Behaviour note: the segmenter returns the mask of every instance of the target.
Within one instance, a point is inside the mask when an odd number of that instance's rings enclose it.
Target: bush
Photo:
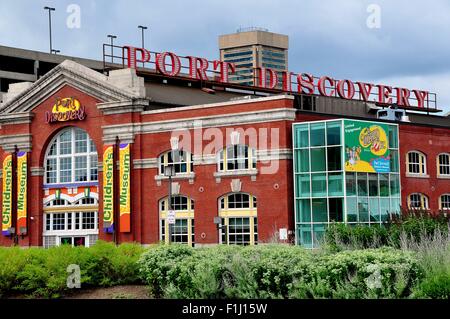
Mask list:
[[[183,245],[162,246],[144,253],[139,262],[142,277],[149,286],[150,290],[159,297],[172,298],[346,298],[401,297],[408,296],[422,275],[417,261],[411,253],[390,248],[348,251],[323,254],[305,250],[299,247],[277,245],[271,246],[243,247],[219,247],[194,249],[184,246]]]
[[[48,249],[32,248],[28,249],[12,248],[0,248],[0,297],[10,294],[25,294],[37,297],[58,297],[68,291],[67,282],[68,273],[66,268],[73,263],[80,267],[82,286],[108,286],[122,284],[132,284],[140,281],[137,261],[144,250],[139,244],[123,244],[117,247],[113,244],[99,241],[92,248],[63,246]]]

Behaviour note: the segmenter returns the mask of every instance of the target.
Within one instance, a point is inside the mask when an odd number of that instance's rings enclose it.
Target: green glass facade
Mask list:
[[[388,127],[389,169],[387,173],[350,172],[345,169],[346,163],[345,159],[346,153],[344,127],[348,120],[332,120],[326,121],[297,123],[293,125],[294,194],[295,206],[296,243],[308,248],[313,248],[318,246],[327,226],[331,223],[338,222],[352,224],[380,224],[387,220],[390,214],[399,214],[401,201],[400,196],[400,185],[398,147],[398,125],[387,125],[383,123],[384,127]],[[376,124],[377,122],[366,122]]]

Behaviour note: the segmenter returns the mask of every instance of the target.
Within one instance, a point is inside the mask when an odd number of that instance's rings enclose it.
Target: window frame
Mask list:
[[[229,145],[221,150],[217,154],[217,171],[221,172],[252,171],[257,169],[257,158],[255,149],[244,144],[232,144],[234,145]],[[230,160],[228,152],[232,149],[233,151],[233,156]],[[242,168],[239,168],[239,164],[244,161],[246,167]],[[229,166],[231,164],[237,166],[238,168],[234,168],[230,169]],[[244,158],[242,156],[242,149],[244,153]],[[246,152],[247,156],[245,156]]]
[[[450,179],[450,154],[448,153],[441,153],[437,155],[436,163],[437,165],[437,176],[440,177],[449,177]],[[441,157],[446,157],[447,159],[447,163],[441,163]],[[448,170],[448,173],[441,173],[441,168],[445,169],[443,170]]]
[[[77,127],[70,127],[62,130],[53,138],[47,147],[44,160],[44,185],[72,184],[87,183],[93,182],[98,183],[98,153],[95,143],[86,131]],[[81,180],[77,181],[77,175],[80,171],[85,171],[86,180]],[[78,145],[85,142],[86,152],[77,152]],[[81,140],[77,139],[77,132],[80,131],[84,133],[86,138]],[[70,141],[61,141],[61,137],[69,132],[70,136]],[[80,159],[84,159],[85,167],[77,168],[77,164]],[[62,149],[68,149],[67,145],[70,145],[70,153],[61,153]],[[70,172],[70,180],[65,180],[61,178],[65,177],[67,172]],[[63,169],[61,166],[63,162],[67,164],[69,168]],[[54,166],[50,171],[49,167],[49,161],[52,161]],[[54,150],[56,154],[49,154]],[[96,161],[92,161],[95,157]],[[96,178],[91,178],[96,175]],[[54,175],[54,177],[49,177]]]
[[[439,196],[439,210],[444,211],[450,211],[450,193],[446,193]],[[445,202],[447,203],[448,207],[443,207],[444,200],[444,197],[448,197],[447,198]]]
[[[420,151],[414,150],[406,153],[406,172],[408,175],[419,176],[427,176],[427,159],[426,154]],[[410,159],[410,155],[417,155],[417,162],[412,162]],[[413,172],[411,171],[411,167],[417,165],[418,168],[418,172]]]
[[[169,161],[169,155],[174,151],[170,150],[167,150],[169,151],[164,152],[158,156],[158,175],[160,176],[164,176],[164,167],[168,166],[169,165],[180,165],[180,166],[184,164],[186,165],[186,172],[177,172],[176,171],[175,176],[189,174],[194,172],[193,162],[193,154],[187,151],[183,150],[178,151],[186,155],[185,156],[180,154],[180,157],[184,160],[175,162],[174,163],[173,158],[171,164]]]
[[[428,196],[422,193],[411,193],[410,195],[409,193],[407,200],[408,208],[411,210],[429,210],[429,203]],[[418,200],[420,201],[420,207],[412,207],[411,205],[412,201],[413,203],[412,196],[419,196]]]

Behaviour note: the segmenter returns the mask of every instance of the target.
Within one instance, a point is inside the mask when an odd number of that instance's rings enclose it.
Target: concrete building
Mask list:
[[[232,62],[236,64],[236,75],[230,77],[230,81],[236,83],[246,85],[254,85],[257,76],[253,70],[260,67],[270,68],[278,72],[279,80],[279,89],[281,86],[281,71],[286,71],[288,68],[288,36],[269,32],[266,29],[252,28],[246,29],[239,29],[236,33],[219,36],[220,60],[228,62]]]

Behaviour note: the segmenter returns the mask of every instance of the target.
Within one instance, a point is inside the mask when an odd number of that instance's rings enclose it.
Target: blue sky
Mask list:
[[[421,1],[331,0],[270,1],[264,0],[229,0],[225,1],[209,0],[198,1],[173,0],[169,1],[139,0],[100,0],[94,1],[78,0],[17,0],[0,2],[0,45],[43,51],[48,51],[48,15],[43,6],[54,6],[56,10],[53,15],[54,48],[61,50],[61,54],[101,59],[101,44],[107,41],[106,34],[118,35],[117,44],[139,45],[141,41],[138,24],[149,26],[146,38],[146,47],[154,51],[172,51],[181,55],[195,55],[212,59],[218,58],[218,35],[235,32],[239,27],[257,26],[267,28],[273,32],[286,34],[290,37],[289,68],[295,72],[307,72],[335,77],[429,90],[438,94],[438,106],[450,112],[450,0]],[[72,30],[65,25],[69,15],[66,11],[69,4],[78,4],[81,9],[81,28]],[[366,10],[371,3],[380,7],[380,28],[369,28],[366,23],[370,13]]]

